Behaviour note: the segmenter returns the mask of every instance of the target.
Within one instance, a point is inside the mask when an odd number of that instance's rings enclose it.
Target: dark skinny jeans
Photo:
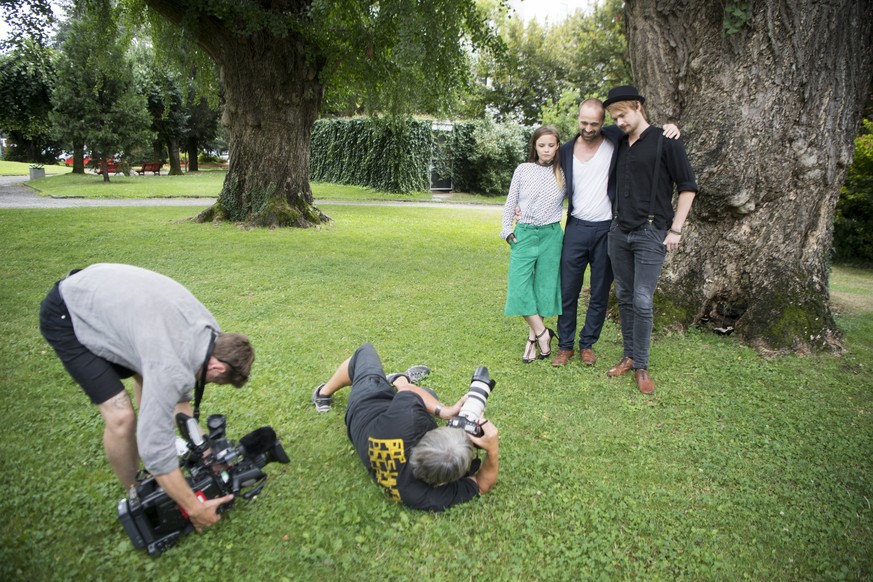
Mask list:
[[[634,369],[648,369],[653,318],[653,298],[666,254],[666,247],[663,243],[667,232],[647,224],[635,230],[625,233],[614,222],[610,230],[608,241],[608,250],[615,279],[623,342],[624,356],[634,359]]]

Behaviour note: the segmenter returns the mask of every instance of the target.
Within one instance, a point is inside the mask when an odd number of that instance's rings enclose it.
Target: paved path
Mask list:
[[[0,176],[0,209],[13,208],[51,208],[96,207],[191,206],[206,207],[213,204],[217,198],[160,198],[138,199],[97,199],[75,198],[56,198],[40,196],[33,190],[21,184],[28,180],[27,176]],[[364,201],[316,200],[315,204],[334,205],[366,205],[480,209],[502,209],[501,205],[477,204],[466,204],[445,202],[391,201]]]
[[[28,180],[28,176],[0,176],[0,208],[54,208],[87,207],[148,206],[208,206],[215,202],[215,198],[165,198],[143,199],[96,199],[74,198],[56,198],[40,196],[33,190],[20,184]]]

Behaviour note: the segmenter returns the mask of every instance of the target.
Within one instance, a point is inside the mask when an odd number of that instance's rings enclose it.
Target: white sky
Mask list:
[[[6,40],[10,33],[10,28],[6,20],[0,12],[0,39]],[[54,0],[51,4],[53,13],[54,13],[55,17],[59,19],[64,17],[64,11]]]
[[[535,18],[543,24],[547,21],[551,24],[557,23],[579,10],[587,11],[594,7],[596,0],[511,0],[510,5],[523,20],[527,21]]]

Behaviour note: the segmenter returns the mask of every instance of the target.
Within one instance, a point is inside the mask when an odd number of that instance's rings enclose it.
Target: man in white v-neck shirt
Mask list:
[[[565,174],[568,199],[568,215],[564,235],[561,262],[562,315],[558,318],[559,353],[552,361],[553,367],[567,365],[575,353],[578,303],[586,269],[590,266],[590,296],[584,325],[579,335],[580,357],[584,365],[593,366],[597,359],[592,346],[598,341],[605,320],[610,286],[614,278],[607,251],[607,239],[612,217],[612,203],[615,193],[614,169],[618,142],[624,134],[614,125],[603,127],[605,111],[601,100],[590,98],[580,104],[578,119],[578,133],[574,139],[564,144],[560,149],[561,165]],[[669,124],[664,127],[666,137],[679,137],[678,129]]]

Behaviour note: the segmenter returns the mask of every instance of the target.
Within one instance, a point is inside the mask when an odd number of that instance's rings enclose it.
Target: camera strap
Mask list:
[[[200,405],[205,388],[207,370],[210,358],[211,358],[213,353],[217,334],[213,329],[212,331],[209,344],[205,358],[200,370],[200,374],[195,385],[195,396],[193,410],[193,418],[199,421],[200,411]]]

